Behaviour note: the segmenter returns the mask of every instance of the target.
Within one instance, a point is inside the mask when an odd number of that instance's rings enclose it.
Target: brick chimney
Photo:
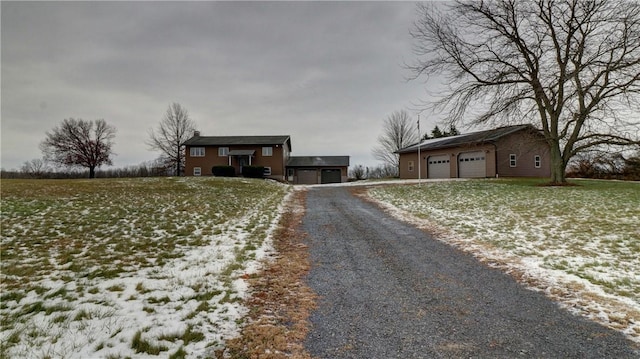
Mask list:
[[[200,131],[196,130],[194,131],[194,135],[192,136],[196,137],[200,137]]]

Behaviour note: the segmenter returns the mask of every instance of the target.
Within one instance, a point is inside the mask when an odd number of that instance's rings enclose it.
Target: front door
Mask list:
[[[242,171],[244,166],[248,166],[249,164],[249,157],[247,156],[240,156],[238,157],[238,161],[240,172],[240,174],[244,173]]]

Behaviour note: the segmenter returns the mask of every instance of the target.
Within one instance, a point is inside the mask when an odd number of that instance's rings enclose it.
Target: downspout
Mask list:
[[[497,146],[494,141],[490,143],[494,146],[494,161],[495,173],[495,177],[497,178],[499,177],[498,168],[498,163],[497,150]]]

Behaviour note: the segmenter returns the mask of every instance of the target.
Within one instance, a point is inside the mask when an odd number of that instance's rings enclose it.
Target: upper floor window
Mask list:
[[[541,156],[539,155],[535,155],[534,158],[534,162],[535,168],[541,168]]]
[[[516,167],[517,162],[516,161],[516,154],[510,154],[509,157],[509,161],[510,167]]]
[[[262,147],[262,156],[273,156],[273,147]]]
[[[204,157],[205,155],[205,148],[203,147],[190,147],[190,156],[193,157]]]
[[[229,148],[227,147],[219,147],[218,150],[218,156],[225,157],[223,156],[228,156],[229,150]]]

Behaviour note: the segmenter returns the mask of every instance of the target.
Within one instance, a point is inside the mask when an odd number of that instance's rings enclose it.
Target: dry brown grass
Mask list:
[[[305,279],[310,267],[307,246],[303,243],[305,234],[299,229],[304,213],[306,192],[298,191],[293,194],[281,219],[279,228],[274,235],[273,243],[278,255],[266,263],[261,272],[248,278],[253,293],[246,304],[250,310],[246,324],[243,328],[240,337],[228,341],[225,355],[234,358],[268,359],[283,358],[312,358],[305,349],[303,343],[309,330],[309,315],[316,305],[316,295],[306,283]],[[216,355],[221,358],[224,354],[220,352]]]

